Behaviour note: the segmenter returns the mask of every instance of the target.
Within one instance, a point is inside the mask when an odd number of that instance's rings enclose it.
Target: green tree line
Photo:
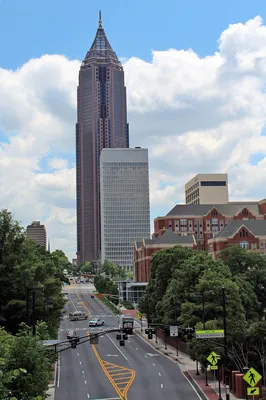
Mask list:
[[[179,246],[171,249],[159,251],[153,255],[151,263],[151,271],[149,283],[140,303],[140,311],[148,316],[151,321],[161,323],[173,325],[177,324],[185,329],[189,326],[198,329],[203,329],[203,301],[204,303],[205,329],[223,329],[222,287],[225,287],[228,330],[228,345],[230,362],[232,367],[242,370],[244,366],[252,366],[256,368],[262,373],[265,385],[266,341],[266,324],[265,320],[266,300],[266,257],[246,250],[237,245],[231,245],[221,252],[218,260],[214,260],[211,256],[204,252],[199,252]],[[195,360],[206,366],[207,364],[206,358],[211,351],[215,351],[223,357],[224,351],[222,339],[205,340],[193,339],[190,344],[190,356]]]
[[[64,296],[62,292],[62,285],[69,282],[64,275],[64,269],[72,269],[67,258],[60,249],[50,253],[43,247],[36,244],[26,237],[24,230],[8,210],[0,210],[0,217],[0,345],[0,396],[1,400],[8,396],[7,392],[14,393],[13,398],[22,398],[26,400],[44,399],[50,377],[51,364],[52,360],[48,351],[44,349],[39,340],[57,338],[62,310],[65,303]],[[33,337],[30,326],[32,322],[32,291],[36,292],[36,307],[37,335]],[[27,298],[29,302],[29,314],[27,310]]]

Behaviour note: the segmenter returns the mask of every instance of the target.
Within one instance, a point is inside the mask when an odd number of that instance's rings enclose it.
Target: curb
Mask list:
[[[208,400],[208,399],[205,394],[197,383],[193,378],[188,371],[184,371],[183,374],[195,390],[199,396],[202,400]]]

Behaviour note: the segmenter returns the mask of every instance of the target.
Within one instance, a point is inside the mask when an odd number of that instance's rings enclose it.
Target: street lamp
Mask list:
[[[203,329],[204,331],[206,327],[205,322],[205,295],[203,291],[202,293],[202,317]],[[205,386],[209,386],[208,383],[208,369],[206,368],[208,368],[206,365],[205,372]]]
[[[30,295],[32,292],[32,333],[35,337],[36,333],[36,291],[43,290],[43,287],[41,286],[38,286],[30,288],[28,287],[26,288],[27,302],[27,322],[30,327]]]

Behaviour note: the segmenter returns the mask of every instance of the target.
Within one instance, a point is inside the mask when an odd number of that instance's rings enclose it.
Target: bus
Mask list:
[[[119,324],[119,328],[122,329],[126,329],[128,334],[133,334],[134,322],[134,318],[130,316],[122,315],[120,317]]]

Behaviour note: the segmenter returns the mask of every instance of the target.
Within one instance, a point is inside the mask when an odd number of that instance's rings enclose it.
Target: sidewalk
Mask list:
[[[156,339],[153,334],[153,339],[149,340],[148,341],[147,336],[145,333],[145,326],[142,333],[140,329],[135,330],[136,334],[142,337],[149,343],[157,350],[163,354],[167,356],[178,363],[181,370],[185,376],[190,382],[195,389],[204,400],[218,400],[218,382],[216,379],[214,382],[214,376],[212,371],[208,371],[208,386],[205,385],[205,372],[197,375],[196,366],[196,362],[190,359],[189,355],[178,351],[178,356],[176,355],[177,351],[173,346],[167,344],[167,349],[165,349],[165,345],[163,340],[157,337],[157,344]],[[224,385],[221,382],[221,395],[224,400],[226,396]],[[237,400],[235,396],[230,392],[230,400]]]

